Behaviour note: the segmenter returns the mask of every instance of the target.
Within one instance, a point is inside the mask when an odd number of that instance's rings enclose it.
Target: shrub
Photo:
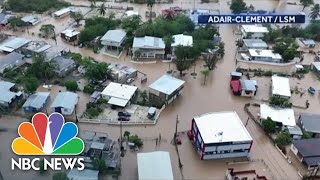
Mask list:
[[[131,142],[135,144],[135,146],[140,147],[144,144],[143,143],[142,139],[141,139],[136,135],[133,135],[129,136],[129,142]]]
[[[89,107],[91,108],[87,109],[87,112],[88,114],[91,118],[96,117],[100,114],[99,109],[94,107]]]
[[[283,98],[274,96],[270,98],[270,104],[272,105],[279,106],[285,108],[290,108],[292,107],[292,103],[290,102],[288,101],[290,100]]]
[[[66,85],[67,90],[72,91],[74,92],[78,90],[78,86],[77,82],[73,80],[70,80],[65,82],[65,87]]]
[[[106,163],[104,159],[97,159],[97,158],[93,160],[93,169],[101,171],[104,171],[106,168]]]
[[[83,92],[88,94],[92,94],[94,91],[94,86],[90,84],[89,84],[85,86],[84,87]]]
[[[267,120],[262,121],[262,126],[265,132],[270,133],[274,133],[276,129],[276,123],[269,117],[268,116]]]
[[[287,145],[291,142],[291,138],[289,133],[285,131],[286,132],[282,132],[278,134],[276,140],[275,138],[275,142],[276,144],[281,146],[282,144],[282,146]]]

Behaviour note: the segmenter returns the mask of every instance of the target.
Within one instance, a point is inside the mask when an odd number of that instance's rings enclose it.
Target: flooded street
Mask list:
[[[268,77],[257,78],[259,89],[257,96],[253,99],[242,97],[233,96],[229,86],[230,72],[234,71],[237,67],[234,58],[236,50],[233,26],[229,25],[221,25],[219,30],[225,45],[225,55],[223,59],[218,62],[217,67],[214,71],[210,72],[206,85],[203,85],[203,75],[199,72],[203,69],[204,61],[198,61],[195,67],[197,75],[195,78],[189,74],[193,72],[193,66],[187,71],[187,75],[181,79],[186,81],[181,97],[177,99],[163,111],[156,125],[144,126],[123,126],[123,132],[128,131],[141,137],[144,141],[144,145],[140,152],[146,152],[158,150],[169,151],[174,175],[175,179],[224,179],[225,172],[227,168],[233,167],[237,170],[248,170],[255,169],[260,175],[264,175],[271,179],[300,179],[294,167],[287,162],[274,146],[270,140],[259,126],[250,120],[246,127],[253,139],[253,146],[251,152],[250,157],[253,162],[237,164],[229,164],[230,160],[227,161],[217,160],[202,161],[196,152],[190,141],[186,138],[182,138],[182,144],[178,148],[183,167],[181,172],[179,168],[178,156],[174,146],[171,143],[175,129],[177,114],[179,119],[178,128],[178,132],[184,132],[190,130],[192,118],[203,113],[221,111],[236,111],[245,125],[248,116],[243,109],[245,103],[252,102],[256,102],[261,103],[260,99],[269,99],[271,81]],[[131,62],[130,58],[123,55],[119,60],[102,55],[93,53],[92,50],[76,47],[62,42],[60,37],[57,37],[58,45],[69,49],[74,52],[78,52],[85,56],[90,56],[102,62],[126,64],[148,75],[148,82],[142,85],[138,79],[133,83],[141,89],[146,89],[154,81],[169,70],[169,63],[158,62],[155,64],[136,64]],[[16,120],[16,117],[4,117],[0,119],[1,128],[7,128],[8,132],[0,132],[0,142],[2,142],[0,149],[0,160],[2,165],[1,170],[5,180],[8,179],[13,180],[18,177],[19,173],[15,174],[10,171],[9,157],[13,156],[10,148],[12,140],[17,136],[16,129],[19,123],[23,119]],[[136,152],[127,152],[124,158],[122,158],[122,170],[120,180],[128,180],[137,179],[137,167]],[[245,1],[258,9],[271,10],[276,8],[278,11],[301,9],[301,6],[292,6],[296,8],[284,5],[284,1],[257,0]],[[79,123],[80,130],[87,130],[106,133],[111,137],[115,139],[119,139],[120,127],[103,124],[95,124]],[[291,99],[293,103],[303,106],[307,99],[310,103],[310,108],[306,110],[300,109],[294,109],[297,116],[301,111],[314,112],[319,112],[319,95],[310,96],[306,91],[304,96],[294,95]],[[319,82],[313,74],[309,73],[303,80],[290,79],[291,88],[297,86],[305,90],[310,86],[320,89]],[[201,4],[196,0],[196,7],[201,8],[220,9],[222,13],[230,13],[229,6],[226,1],[222,0],[218,3],[205,4]],[[192,0],[185,1],[179,0],[174,5],[170,4],[155,5],[154,9],[160,14],[161,9],[173,6],[181,6],[184,8],[192,8],[194,5]],[[30,29],[35,35],[20,32],[18,35],[35,40],[44,40],[37,36],[39,25]],[[61,26],[56,24],[56,31],[60,32],[66,28],[72,22],[69,17],[65,17]],[[147,5],[135,5],[126,3],[122,3],[123,6],[132,6],[143,15]],[[89,5],[89,2],[85,0],[67,0],[78,5]],[[160,133],[163,141],[156,147],[154,139],[158,137]],[[27,180],[39,178],[34,174],[31,173],[23,179]],[[175,65],[171,63],[170,69],[175,69]],[[49,43],[54,44],[54,40],[47,40]],[[49,20],[43,23],[48,23],[53,21]]]

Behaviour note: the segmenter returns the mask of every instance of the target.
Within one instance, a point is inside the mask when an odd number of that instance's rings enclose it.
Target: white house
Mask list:
[[[55,18],[61,18],[66,16],[73,12],[77,12],[80,10],[74,7],[66,7],[68,8],[64,8],[55,12],[53,13],[55,14],[53,14]]]
[[[249,52],[250,60],[255,61],[271,62],[276,63],[280,63],[282,60],[282,56],[280,54],[276,53],[275,54],[272,50],[258,49],[249,49]]]
[[[62,38],[69,42],[73,42],[77,40],[80,33],[80,32],[75,30],[69,29],[67,29],[61,32],[61,38]]]
[[[240,80],[240,84],[241,90],[240,88],[241,93],[241,97],[242,96],[252,97],[256,95],[257,89],[256,87],[257,85],[256,81],[254,80],[240,79],[239,82]]]
[[[101,39],[101,44],[105,46],[106,50],[114,50],[118,52],[119,55],[122,51],[124,44],[126,36],[126,32],[124,30],[120,29],[115,29],[117,30],[111,30],[107,31],[107,32]]]
[[[242,25],[241,28],[241,32],[243,37],[249,39],[260,39],[264,37],[264,35],[268,33],[270,31],[265,27],[264,27],[256,25]]]
[[[162,39],[162,38],[146,36],[144,37],[135,37],[133,43],[132,49],[132,53],[138,58],[147,58],[162,59],[164,58],[165,50],[165,44]],[[137,57],[137,50],[139,53],[139,57]]]
[[[31,15],[27,15],[29,16],[26,16],[20,19],[24,22],[29,24],[27,25],[32,25],[33,26],[39,23],[40,22],[40,18],[37,16]]]
[[[285,77],[281,77],[276,75],[273,75],[271,79],[272,81],[272,96],[278,96],[284,98],[290,98],[291,96],[291,91],[290,86],[289,79]]]
[[[193,45],[193,37],[188,35],[180,34],[176,34],[178,35],[174,35],[173,38],[174,42],[171,44],[172,50],[173,55],[177,46],[188,46],[192,47]]]
[[[296,126],[296,123],[294,114],[294,110],[291,108],[284,108],[286,109],[272,107],[266,104],[261,104],[260,107],[260,121],[262,124],[262,121],[267,120],[268,117],[270,117],[273,121],[277,123],[279,127],[286,127],[290,126],[292,127]]]
[[[217,112],[204,114],[193,118],[192,123],[191,131],[193,138],[194,144],[197,151],[202,160],[213,159],[229,158],[242,157],[248,157],[252,146],[253,141],[252,138],[236,112],[230,112]]]
[[[243,39],[243,47],[242,49],[246,50],[246,51],[250,49],[267,49],[268,47],[267,43],[260,39]]]
[[[157,152],[139,153],[137,154],[138,174],[138,179],[141,180],[174,180],[171,163],[169,152],[161,151],[155,151]],[[134,179],[136,178],[131,178]]]
[[[66,115],[71,115],[73,112],[77,103],[79,98],[78,94],[70,92],[59,92],[55,99],[51,105],[51,111],[53,112],[57,112]]]
[[[131,100],[134,96],[135,95],[138,88],[135,86],[126,85],[112,82],[110,82],[110,83],[101,93],[102,98],[108,100],[108,104],[124,107],[129,104]]]

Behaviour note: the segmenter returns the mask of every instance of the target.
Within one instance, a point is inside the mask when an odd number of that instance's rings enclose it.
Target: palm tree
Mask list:
[[[210,71],[208,68],[205,69],[200,72],[204,75],[204,85],[206,85],[207,76],[209,75]]]
[[[311,11],[310,15],[309,15],[312,20],[313,20],[317,19],[320,15],[320,8],[319,4],[315,4],[312,8]]]
[[[147,0],[147,8],[148,6],[150,8],[150,12],[149,17],[150,15],[150,23],[152,20],[152,10],[154,3],[155,5],[155,0]]]
[[[314,1],[312,0],[300,0],[300,2],[303,6],[303,9],[301,10],[305,10],[304,9],[312,4],[314,4]]]
[[[90,0],[88,1],[92,4],[90,5],[92,8],[95,7],[96,3],[96,0]]]
[[[106,12],[106,8],[105,3],[101,4],[99,7],[99,11],[100,15],[105,16]]]
[[[55,26],[51,24],[45,24],[41,26],[40,31],[44,33],[45,37],[47,37],[51,35],[53,35],[53,37],[52,37],[55,41],[56,45],[57,43],[55,30]]]
[[[168,35],[164,37],[163,36],[163,40],[165,44],[165,52],[166,54],[170,54],[171,52],[171,44],[174,43],[174,39],[173,36],[169,35]]]
[[[166,11],[164,15],[163,15],[165,19],[169,20],[173,20],[177,15],[176,11],[169,9],[168,10],[164,10]]]

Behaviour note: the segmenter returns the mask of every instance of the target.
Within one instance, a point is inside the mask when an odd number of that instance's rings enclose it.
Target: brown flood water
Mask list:
[[[228,165],[226,161],[201,161],[190,142],[185,138],[182,139],[183,143],[179,148],[180,156],[183,167],[181,174],[178,164],[178,157],[174,147],[170,142],[174,133],[176,116],[179,115],[178,131],[186,131],[190,129],[192,117],[208,112],[223,111],[236,111],[245,124],[248,117],[243,110],[244,104],[250,102],[260,102],[259,99],[267,99],[270,93],[270,78],[258,78],[259,91],[256,99],[251,99],[233,96],[229,87],[230,72],[236,70],[236,65],[234,61],[235,48],[235,39],[231,25],[220,25],[220,33],[225,44],[226,54],[224,58],[218,63],[217,68],[209,75],[206,86],[203,85],[203,77],[200,72],[203,68],[203,62],[199,60],[196,66],[196,71],[198,74],[195,79],[189,74],[194,71],[192,66],[186,76],[181,79],[186,81],[185,87],[181,96],[163,111],[157,124],[153,126],[127,126],[123,127],[123,131],[129,131],[140,136],[144,139],[144,146],[139,152],[146,152],[158,150],[169,151],[170,155],[175,179],[219,179],[224,179],[225,170],[230,167],[234,167],[238,170],[243,170],[256,169],[260,175],[264,175],[272,179],[299,179],[297,172],[282,156],[275,148],[273,144],[266,136],[260,127],[250,120],[247,126],[247,128],[254,140],[253,147],[251,153],[251,159],[255,162],[233,165]],[[142,89],[146,89],[150,83],[157,79],[169,69],[169,64],[159,62],[155,64],[135,64],[131,62],[129,57],[122,56],[119,60],[114,59],[103,55],[95,54],[90,50],[74,47],[63,42],[58,37],[58,45],[66,47],[73,51],[79,52],[83,55],[93,57],[100,61],[125,64],[131,66],[148,75],[148,82],[142,86],[138,81],[134,83]],[[0,132],[2,145],[0,151],[0,158],[1,164],[8,161],[12,153],[8,149],[12,140],[15,136],[18,123],[11,117],[0,118],[1,126],[9,128],[8,133]],[[126,180],[137,179],[137,168],[136,153],[128,152],[122,160],[122,172],[120,179]],[[108,133],[112,137],[116,139],[119,137],[119,127],[102,124],[79,124],[80,130],[91,130]],[[282,11],[288,8],[282,2],[265,0],[252,0],[246,2],[253,5],[258,9],[271,10],[277,7]],[[302,98],[296,95],[292,97],[294,104],[299,104],[304,105],[305,100],[309,98],[310,104],[309,112],[318,112],[319,102],[318,95],[312,97],[306,93]],[[310,85],[320,89],[318,80],[310,73],[304,80],[290,80],[293,88],[298,81],[298,86],[307,89]],[[226,1],[214,4],[199,4],[196,0],[196,7],[218,9],[225,13],[230,11]],[[18,179],[22,177],[20,173],[15,174],[8,170],[10,165],[9,163],[4,163],[9,165],[0,167],[0,168],[5,179]],[[57,32],[64,30],[71,21],[66,17],[57,24]],[[18,33],[19,35],[37,40],[39,40],[38,33],[38,26],[29,30],[35,32],[35,37],[26,33]],[[183,8],[193,7],[193,1],[180,1],[175,2],[176,6],[181,6],[182,3]],[[159,136],[161,133],[162,141],[160,146],[155,147],[155,141],[151,140]],[[175,6],[171,4],[155,5],[155,10],[160,12],[161,8]],[[145,5],[134,5],[142,15],[146,9]],[[27,174],[24,179],[38,179],[38,176],[34,173]],[[88,1],[83,1],[67,0],[75,4],[88,5]],[[48,18],[47,23],[55,20]],[[296,115],[303,110],[297,109]],[[171,69],[176,68],[171,63]],[[47,40],[53,44],[55,43],[51,40]],[[122,3],[123,7],[128,4]]]

